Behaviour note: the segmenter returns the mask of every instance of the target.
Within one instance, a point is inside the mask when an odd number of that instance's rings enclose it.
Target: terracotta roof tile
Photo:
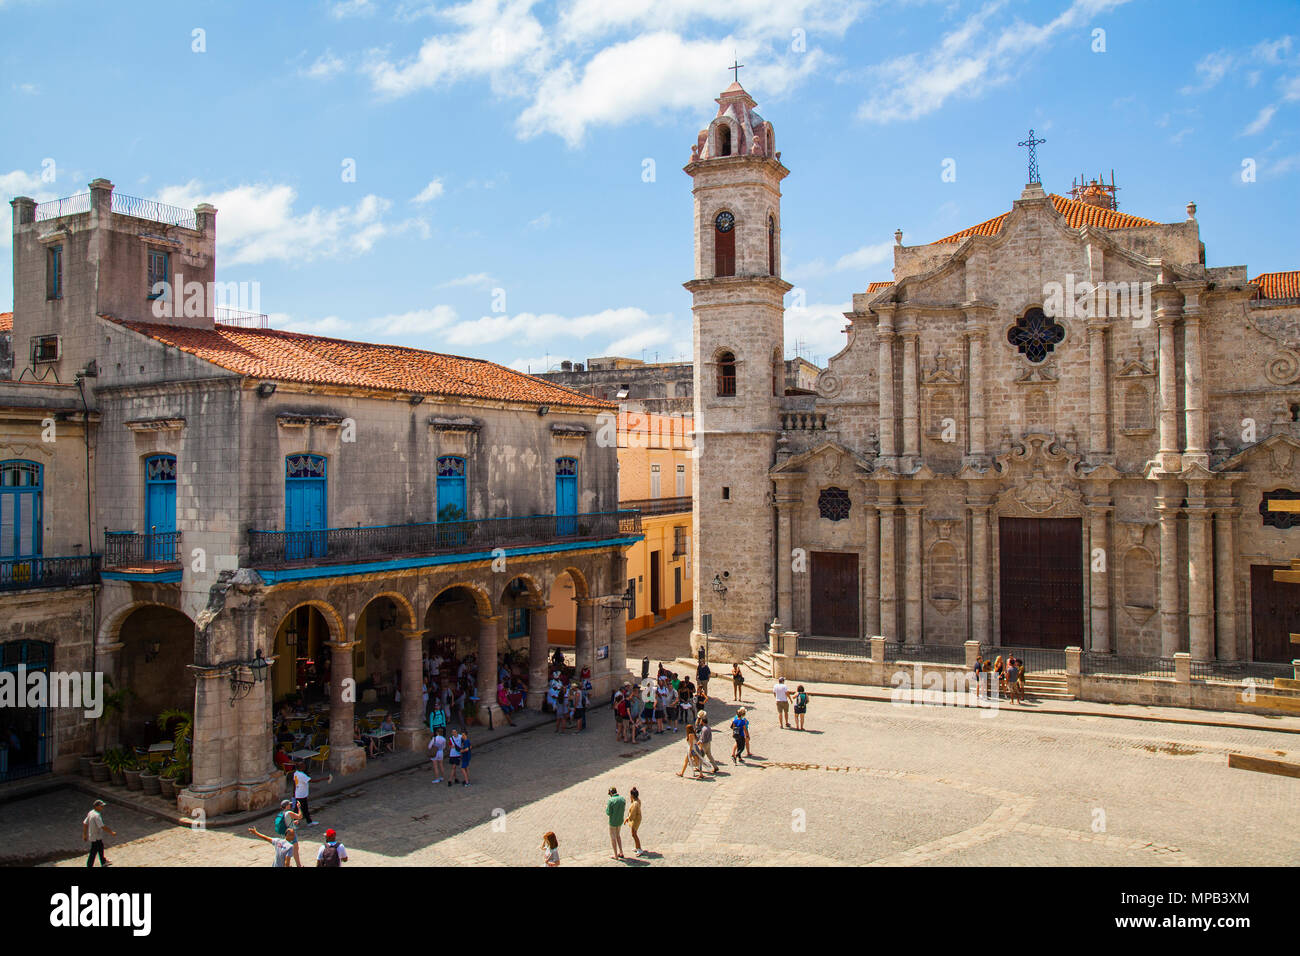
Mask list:
[[[0,332],[12,332],[13,326],[13,312],[8,312],[6,313],[0,313]]]
[[[1092,205],[1055,194],[1050,194],[1050,198],[1058,212],[1065,217],[1067,223],[1072,229],[1088,225],[1108,229],[1116,229],[1158,225],[1155,221]],[[972,236],[994,236],[1000,232],[1010,211],[936,241],[930,244],[956,243]]]
[[[1259,285],[1258,297],[1266,299],[1300,298],[1300,270],[1264,273],[1249,281]],[[2,322],[4,316],[0,316]]]
[[[350,387],[596,409],[615,409],[615,404],[588,396],[485,360],[443,354],[399,346],[348,341],[280,330],[243,328],[219,325],[210,329],[187,328],[103,317],[223,368],[250,377],[277,381]]]
[[[871,282],[866,291],[868,295],[879,291],[885,288],[892,286],[895,283],[892,280],[888,281],[875,281]]]

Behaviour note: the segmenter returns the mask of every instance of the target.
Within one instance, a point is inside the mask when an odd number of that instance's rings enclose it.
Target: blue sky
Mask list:
[[[475,355],[536,371],[559,361],[613,353],[664,360],[690,356],[691,196],[684,165],[697,132],[713,117],[736,50],[743,83],[775,126],[785,165],[783,228],[785,276],[803,292],[807,308],[787,311],[786,347],[822,362],[842,346],[842,312],[869,281],[891,277],[893,231],[902,227],[906,244],[930,241],[1007,210],[1026,181],[1022,140],[1031,126],[1047,141],[1038,154],[1045,188],[1066,194],[1075,175],[1115,171],[1122,210],[1161,221],[1181,221],[1194,199],[1210,265],[1247,264],[1251,274],[1300,267],[1300,20],[1295,3],[1078,0],[883,3],[848,0],[477,0],[433,4],[410,0],[328,0],[294,3],[0,1],[0,193],[45,199],[80,193],[96,175],[112,179],[119,192],[190,206],[206,200],[218,205],[218,279],[259,283],[261,308],[277,327]],[[0,268],[0,310],[12,301],[12,272]],[[8,230],[0,238],[0,262],[10,259]],[[947,159],[955,160],[956,181],[941,178]]]

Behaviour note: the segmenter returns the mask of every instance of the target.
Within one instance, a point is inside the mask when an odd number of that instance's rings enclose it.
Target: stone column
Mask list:
[[[902,415],[904,435],[903,455],[909,469],[914,467],[920,456],[919,423],[919,393],[917,375],[917,350],[919,333],[910,330],[902,334],[904,347],[903,364],[903,376]]]
[[[923,507],[919,504],[908,503],[904,505],[906,528],[905,587],[905,625],[906,643],[911,644],[919,644],[922,640],[922,575],[921,556],[922,552],[921,529],[921,512]]]
[[[968,311],[966,333],[969,343],[969,365],[968,390],[969,425],[968,429],[969,441],[968,463],[983,464],[987,461],[985,410],[985,373],[983,357],[986,333],[984,329],[975,326],[976,316]]]
[[[1104,318],[1092,318],[1087,322],[1089,351],[1089,434],[1088,451],[1090,459],[1095,462],[1101,460],[1109,451],[1107,426],[1110,383],[1106,370],[1106,336],[1108,325]]]
[[[898,454],[898,448],[895,428],[894,373],[894,343],[896,336],[892,326],[893,318],[892,312],[886,311],[880,315],[877,333],[878,350],[878,385],[880,456],[891,464],[895,462]]]
[[[1216,510],[1217,566],[1216,570],[1217,654],[1219,659],[1234,661],[1239,659],[1237,631],[1236,561],[1235,533],[1237,518],[1236,508],[1227,507]]]
[[[228,668],[196,668],[196,693],[191,751],[191,785],[187,788],[195,798],[193,806],[202,806],[206,799],[215,798],[231,780],[223,765],[223,724],[230,710],[229,699],[231,695]]]
[[[1183,288],[1185,299],[1183,310],[1185,453],[1190,462],[1184,461],[1184,467],[1192,461],[1208,468],[1208,455],[1206,435],[1205,389],[1203,373],[1204,363],[1202,331],[1202,309],[1199,299],[1201,285],[1197,283]],[[1197,659],[1193,650],[1193,659]]]
[[[362,770],[366,764],[366,754],[364,749],[356,746],[354,742],[354,702],[342,693],[344,682],[353,679],[353,651],[358,643],[354,641],[328,642],[331,653],[330,693],[329,768],[333,773],[346,774]]]
[[[594,621],[596,610],[596,601],[591,598],[576,599],[575,662],[578,673],[585,667],[591,667],[594,657],[595,628]]]
[[[796,503],[783,497],[777,499],[775,503],[777,511],[777,539],[776,568],[777,592],[777,621],[782,625],[782,629],[798,627],[792,616],[793,608],[792,573],[792,513]]]
[[[627,647],[626,614],[624,613],[612,623],[609,668],[611,693],[613,686],[622,682],[627,674]],[[626,552],[620,551],[614,558],[616,591],[620,594],[624,591],[628,577]],[[688,593],[692,593],[693,581],[684,583],[684,588]],[[692,559],[691,564],[692,573],[697,575],[696,562]],[[687,547],[694,548],[692,543]]]
[[[1205,501],[1204,482],[1189,484],[1188,505],[1188,593],[1189,649],[1192,660],[1209,661],[1214,659],[1213,598],[1213,555],[1211,543],[1211,513]]]
[[[497,658],[499,615],[480,619],[479,637],[477,655],[477,692],[479,697],[478,718],[481,725],[494,727],[502,723],[502,716],[496,699],[497,673],[498,665]]]
[[[880,547],[880,623],[879,634],[891,642],[898,641],[897,611],[896,550],[895,521],[896,507],[893,502],[892,488],[879,507]]]
[[[549,652],[548,629],[548,612],[553,605],[543,604],[530,610],[529,667],[527,702],[529,708],[541,711],[548,683],[548,664]]]
[[[991,641],[989,545],[989,526],[990,504],[981,502],[968,505],[971,517],[971,614],[972,630],[971,639],[982,645],[991,645]]]
[[[401,687],[402,697],[400,721],[400,729],[396,735],[395,746],[407,750],[418,750],[426,746],[430,735],[427,725],[422,692],[424,679],[423,656],[423,639],[428,632],[423,629],[401,629],[402,647]]]
[[[1166,294],[1158,297],[1158,305],[1156,314],[1159,340],[1158,351],[1158,374],[1160,405],[1159,420],[1159,454],[1162,470],[1173,472],[1181,471],[1179,460],[1176,356],[1174,334],[1179,312],[1178,305]]]
[[[1162,482],[1156,505],[1159,523],[1160,551],[1160,610],[1161,656],[1170,657],[1179,650],[1179,606],[1178,539],[1177,522],[1179,498],[1175,496],[1170,482]]]
[[[866,607],[864,621],[865,632],[864,637],[871,637],[880,634],[881,619],[880,596],[880,520],[875,501],[871,500],[865,503],[866,533],[864,544],[865,553],[864,558],[865,563],[863,589],[863,597]]]
[[[1091,650],[1098,653],[1109,653],[1111,649],[1110,634],[1110,583],[1114,574],[1113,561],[1109,539],[1109,518],[1112,508],[1109,496],[1088,500],[1086,505],[1089,518],[1089,550],[1090,584],[1089,589],[1090,601],[1089,628],[1091,636]],[[1100,550],[1101,562],[1097,561]]]

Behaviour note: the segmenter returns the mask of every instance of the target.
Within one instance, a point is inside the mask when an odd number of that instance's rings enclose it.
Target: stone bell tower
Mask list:
[[[710,660],[724,662],[742,660],[761,648],[774,613],[775,560],[789,560],[774,554],[774,516],[767,473],[774,461],[780,405],[784,391],[783,334],[784,294],[792,287],[780,278],[781,182],[789,172],[779,161],[773,127],[756,113],[754,101],[737,81],[720,94],[717,114],[698,138],[684,171],[693,178],[695,278],[683,285],[693,296],[694,334],[694,434],[693,651],[706,641],[701,628],[701,614],[712,614],[713,629],[708,638]]]

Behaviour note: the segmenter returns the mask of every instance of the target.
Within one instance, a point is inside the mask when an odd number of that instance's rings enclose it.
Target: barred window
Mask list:
[[[1291,501],[1300,500],[1300,491],[1285,489],[1276,489],[1263,493],[1259,509],[1263,524],[1282,530],[1300,527],[1300,513],[1275,511],[1269,509],[1269,501]]]
[[[845,520],[849,516],[850,508],[850,500],[848,492],[844,489],[834,487],[821,490],[819,498],[819,508],[821,517],[833,521]]]

